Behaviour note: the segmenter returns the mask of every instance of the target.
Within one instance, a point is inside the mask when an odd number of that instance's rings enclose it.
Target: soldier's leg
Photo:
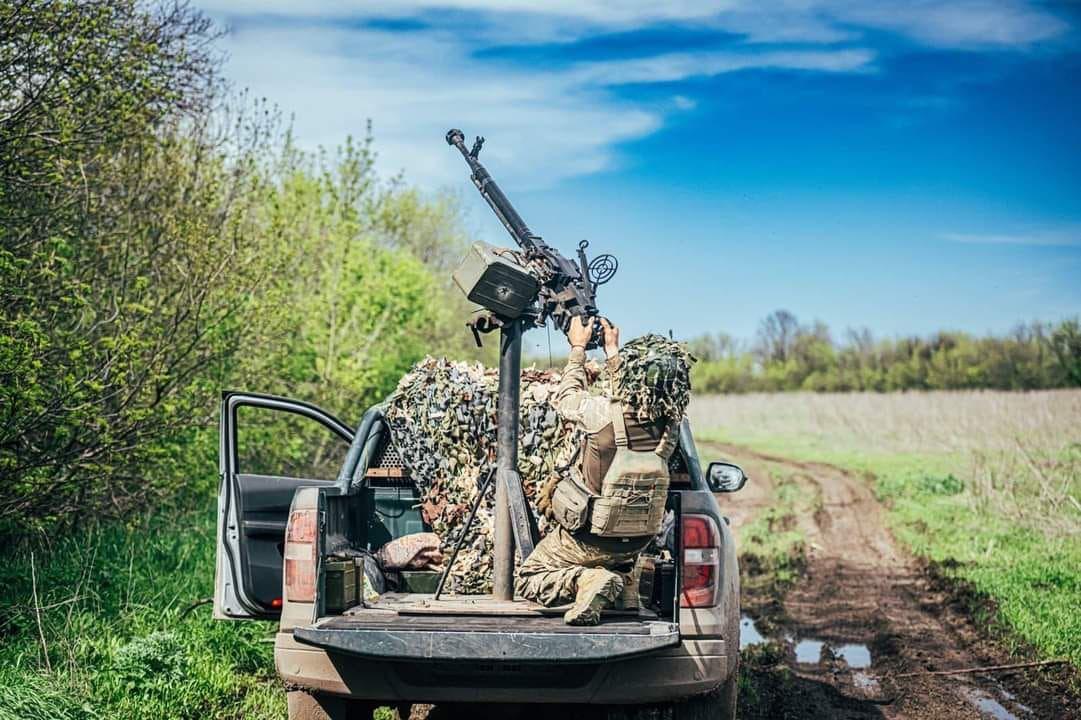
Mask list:
[[[521,596],[550,606],[573,601],[575,606],[565,615],[566,622],[577,624],[594,624],[599,621],[601,609],[612,605],[622,591],[623,579],[608,567],[614,563],[630,567],[628,560],[631,555],[614,554],[592,545],[581,542],[563,528],[556,526],[541,542],[519,570],[515,590]]]
[[[564,615],[564,621],[570,625],[595,625],[599,623],[602,609],[613,606],[623,589],[623,579],[619,574],[602,568],[583,569],[577,580],[577,591],[574,604]]]
[[[641,567],[636,560],[628,571],[625,567],[617,567],[613,569],[620,574],[624,582],[623,590],[620,596],[616,601],[615,606],[618,609],[629,610],[636,610],[640,608],[639,585],[639,580],[641,572]]]
[[[570,602],[575,599],[577,591],[577,579],[584,569],[581,565],[574,562],[573,548],[565,547],[571,538],[560,529],[556,528],[545,536],[518,570],[515,586],[515,591],[519,596],[549,606]]]

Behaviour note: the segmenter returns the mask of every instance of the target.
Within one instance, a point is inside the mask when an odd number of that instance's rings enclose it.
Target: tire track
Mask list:
[[[986,666],[1009,660],[1002,650],[986,639],[946,592],[936,587],[923,567],[898,546],[888,529],[884,511],[872,493],[868,479],[825,464],[800,462],[731,446],[713,444],[708,449],[745,466],[751,478],[746,491],[777,470],[791,477],[805,494],[821,498],[817,508],[795,519],[806,540],[806,567],[801,579],[776,602],[768,624],[775,627],[785,649],[784,662],[795,681],[770,714],[755,715],[756,708],[747,708],[752,717],[973,719],[984,718],[1078,718],[1076,699],[1051,695],[1017,675],[1006,680],[988,675],[897,677],[912,672]],[[774,486],[769,480],[751,493],[717,496],[736,533],[770,502]]]

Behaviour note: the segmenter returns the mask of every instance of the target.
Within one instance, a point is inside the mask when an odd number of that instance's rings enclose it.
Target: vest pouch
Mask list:
[[[599,497],[594,500],[590,521],[590,532],[601,537],[637,537],[651,535],[651,520],[653,505],[651,494],[643,493],[634,498],[622,497]]]
[[[666,501],[654,503],[651,507],[648,523],[649,530],[649,534],[654,535],[660,532],[666,510],[667,491],[664,493]]]
[[[551,502],[552,512],[555,520],[569,532],[576,532],[588,524],[590,512],[590,501],[594,496],[572,478],[565,478],[557,484],[553,492]]]

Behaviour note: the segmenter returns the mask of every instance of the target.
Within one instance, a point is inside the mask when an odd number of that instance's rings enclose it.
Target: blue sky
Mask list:
[[[596,1],[424,0],[290,3],[211,0],[200,5],[228,27],[226,74],[292,116],[297,139],[306,146],[334,146],[372,120],[382,169],[432,191],[449,188],[460,192],[471,230],[488,241],[506,243],[504,234],[468,181],[465,164],[441,139],[449,126],[488,137],[482,158],[533,229],[569,254],[581,237],[621,258],[621,274],[601,291],[602,309],[631,333],[672,330],[680,337],[720,331],[750,339],[764,314],[782,307],[835,328],[866,325],[880,335],[926,333],[943,328],[1002,333],[1023,319],[1055,320],[1081,311],[1081,13],[1076,6],[1007,0],[918,0],[902,3],[855,0]]]

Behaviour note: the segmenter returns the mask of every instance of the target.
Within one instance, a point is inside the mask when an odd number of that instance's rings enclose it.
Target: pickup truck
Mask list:
[[[499,601],[487,596],[433,596],[432,585],[397,577],[397,589],[367,603],[359,592],[349,608],[328,595],[331,566],[402,535],[425,530],[418,490],[398,458],[380,405],[367,411],[356,429],[309,403],[252,393],[225,392],[221,404],[215,614],[218,619],[261,619],[278,621],[274,653],[276,669],[286,687],[290,720],[370,717],[375,707],[392,705],[407,716],[411,703],[434,703],[439,709],[468,707],[474,717],[496,708],[590,717],[655,715],[658,708],[678,718],[735,718],[739,649],[739,575],[735,542],[713,494],[738,490],[747,479],[736,465],[713,462],[704,475],[687,421],[672,459],[669,504],[675,522],[665,547],[644,553],[641,611],[607,611],[597,627],[565,626],[560,608],[546,608],[523,600]]]

